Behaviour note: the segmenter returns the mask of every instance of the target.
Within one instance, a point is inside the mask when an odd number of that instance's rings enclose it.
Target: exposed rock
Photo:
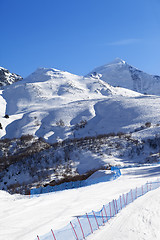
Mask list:
[[[12,73],[8,72],[10,71],[4,68],[0,67],[0,88],[2,88],[4,86],[12,84],[15,82],[22,80],[23,78],[19,75]]]

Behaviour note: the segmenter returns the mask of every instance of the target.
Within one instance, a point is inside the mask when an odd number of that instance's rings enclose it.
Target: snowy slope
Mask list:
[[[10,195],[4,191],[0,191],[0,239],[6,240],[35,239],[37,234],[42,235],[49,232],[52,227],[53,230],[60,229],[76,216],[95,210],[101,209],[103,205],[122,194],[149,181],[153,181],[159,176],[160,165],[152,165],[136,167],[133,164],[146,162],[146,157],[150,156],[149,162],[159,162],[160,97],[153,95],[144,95],[135,91],[145,90],[149,91],[154,90],[153,94],[158,94],[159,77],[152,77],[152,84],[150,78],[131,67],[122,60],[117,61],[100,70],[110,69],[110,80],[113,72],[117,74],[115,85],[125,85],[127,75],[127,88],[113,87],[103,77],[102,71],[87,77],[80,76],[54,69],[41,68],[22,81],[13,84],[0,91],[0,119],[3,129],[0,129],[0,137],[7,138],[20,137],[21,135],[32,134],[38,137],[43,137],[50,142],[53,142],[69,138],[80,138],[86,136],[97,136],[101,134],[112,132],[131,132],[130,137],[118,135],[113,137],[91,141],[87,140],[80,142],[74,141],[71,145],[60,145],[55,152],[54,147],[27,159],[17,162],[19,169],[13,164],[2,173],[1,182],[13,182],[19,179],[24,183],[31,180],[27,168],[31,171],[33,179],[40,174],[45,178],[43,170],[50,171],[50,175],[46,175],[52,180],[57,176],[62,175],[66,165],[71,164],[72,170],[77,170],[81,173],[109,164],[114,165],[118,164],[127,167],[122,170],[122,176],[114,181],[108,182],[100,182],[96,184],[76,189],[72,189],[49,194],[44,194],[39,197],[29,198],[28,196]],[[151,192],[141,199],[137,200],[127,213],[128,205],[121,217],[117,216],[117,226],[114,219],[110,224],[112,231],[106,228],[103,233],[92,235],[90,239],[106,239],[106,234],[113,240],[112,229],[116,235],[115,239],[126,239],[132,230],[131,239],[154,239],[159,239],[159,225],[156,225],[157,215],[159,189],[153,193]],[[155,209],[149,207],[149,198],[153,199]],[[13,139],[13,144],[6,143],[12,152],[15,144]],[[132,76],[137,74],[142,74],[139,81]],[[134,212],[133,220],[128,221],[128,216]],[[122,221],[128,222],[123,231]],[[147,216],[154,217],[155,221],[148,220]],[[146,237],[144,223],[148,225]],[[90,177],[92,178],[99,175],[99,171]],[[142,144],[134,139],[143,140]],[[65,151],[69,151],[70,155],[65,155]],[[139,206],[145,202],[144,208]],[[145,213],[152,209],[146,217]],[[7,113],[10,118],[4,118]],[[133,168],[126,168],[132,164]],[[138,225],[135,219],[139,218]],[[75,148],[72,152],[72,144]],[[156,159],[150,159],[156,155]],[[144,84],[143,79],[147,79]],[[153,79],[157,79],[155,84]],[[118,227],[119,231],[115,232]],[[153,138],[153,142],[149,138]],[[119,233],[121,231],[122,238]]]
[[[70,138],[81,138],[87,136],[98,136],[99,134],[125,132],[132,132],[131,138],[142,139],[154,138],[158,135],[160,127],[160,97],[153,95],[144,95],[128,89],[117,87],[113,87],[98,78],[93,78],[82,77],[58,70],[41,68],[22,81],[16,83],[7,87],[1,92],[0,99],[0,119],[3,129],[0,129],[0,136],[4,138],[18,138],[24,135],[30,134],[38,137],[42,137],[51,143]],[[70,169],[70,175],[78,174],[83,174],[88,171],[110,165],[129,165],[148,161],[153,162],[149,153],[158,154],[158,148],[150,147],[147,141],[142,147],[140,141],[135,147],[134,142],[137,141],[127,138],[123,140],[117,136],[115,139],[104,140],[104,144],[99,145],[100,141],[94,144],[82,142],[78,147],[78,143],[74,142],[75,149],[72,149],[72,143],[67,145],[65,149],[59,147],[55,152],[54,148],[47,151],[43,151],[22,161],[22,157],[15,157],[20,160],[13,163],[10,158],[8,167],[1,174],[1,180],[0,187],[5,190],[14,188],[13,184],[24,184],[21,188],[25,188],[25,184],[32,186],[36,186],[45,184],[53,180],[60,180]],[[13,150],[15,145],[8,142],[7,148]],[[148,149],[142,152],[139,148],[145,148],[145,145]],[[7,156],[6,152],[2,150],[2,156]],[[9,118],[4,118],[5,114],[9,114]],[[160,139],[155,139],[155,143],[151,145],[156,144]],[[149,122],[150,128],[144,125]],[[3,149],[6,149],[1,142]],[[7,161],[5,157],[3,161]]]
[[[0,200],[1,204],[0,213],[0,239],[11,240],[25,240],[29,239],[32,240],[36,239],[37,234],[40,236],[50,231],[51,227],[54,230],[59,229],[69,223],[75,216],[79,216],[92,210],[99,211],[103,205],[114,199],[118,198],[120,194],[128,192],[132,188],[138,187],[147,182],[148,181],[155,181],[159,175],[160,167],[158,166],[152,166],[127,169],[123,169],[121,177],[114,181],[97,184],[77,189],[72,189],[48,194],[44,194],[39,197],[30,198],[18,195],[10,195],[4,191],[0,191]],[[153,200],[155,209],[159,208],[159,201],[157,196],[159,196],[159,189],[153,193],[151,192],[141,198],[142,200],[137,200],[132,204],[136,205],[134,212],[137,210],[142,217],[145,209],[140,207],[139,201],[143,204],[150,196]],[[123,209],[121,213],[124,218],[121,218],[121,222],[124,220],[128,221],[127,214],[125,211],[123,216]],[[155,218],[157,219],[155,210],[149,215],[150,217],[153,212]],[[127,228],[128,224],[126,227],[121,225],[122,226],[121,231]],[[131,207],[131,205],[126,207],[126,211]],[[137,223],[134,221],[135,227],[136,229]],[[94,239],[94,235],[92,235],[90,239]],[[134,214],[134,220],[135,220],[136,213]],[[151,225],[155,227],[160,225]],[[145,239],[153,239],[151,238],[142,238]],[[128,216],[131,212],[133,211],[129,211]],[[144,231],[144,228],[140,229]]]
[[[95,117],[96,122],[102,120],[106,114],[105,111],[102,115],[101,107],[107,108],[103,105],[109,105],[109,109],[118,108],[119,104],[116,99],[110,102],[113,96],[116,97],[139,97],[142,95],[127,89],[115,88],[109,85],[100,79],[86,78],[74,75],[67,72],[63,72],[55,69],[38,69],[38,70],[22,81],[8,87],[4,89],[3,93],[1,95],[4,103],[0,102],[0,106],[3,111],[11,117],[6,120],[1,117],[0,122],[2,122],[3,127],[3,131],[0,131],[0,135],[6,137],[19,137],[23,134],[32,134],[39,137],[41,136],[52,141],[56,141],[57,138],[62,139],[69,137],[73,137],[74,133],[77,136],[84,136],[83,131],[73,133],[73,128],[74,126],[82,121],[88,121],[88,131],[92,132],[87,134],[95,135],[99,128],[95,129],[92,122]],[[63,126],[59,126],[60,120],[63,120]],[[106,127],[103,122],[101,127],[105,128]],[[117,130],[119,129],[122,127],[118,127]]]
[[[114,86],[118,86],[133,90],[144,94],[151,94],[160,95],[160,76],[152,75],[150,75],[130,65],[124,61],[118,58],[112,62],[103,66],[96,68],[90,73],[86,76],[91,76],[97,78],[97,77]]]
[[[42,137],[51,142],[70,137],[81,137],[111,132],[126,131],[132,131],[136,128],[149,121],[156,124],[159,120],[160,111],[159,110],[160,98],[156,96],[145,96],[139,93],[123,88],[113,87],[98,78],[82,77],[58,70],[41,68],[22,81],[16,83],[4,89],[0,96],[1,98],[0,104],[1,112],[0,118],[3,128],[0,132],[0,136],[9,138],[16,137],[27,134],[31,134]],[[74,129],[76,125],[83,121],[87,122],[85,128]],[[3,114],[8,114],[9,118],[5,119]]]
[[[160,220],[159,222],[160,214],[160,199],[159,197],[160,193],[160,189],[158,189],[153,192],[148,193],[144,196],[138,199],[130,205],[128,206],[113,219],[110,223],[105,225],[107,226],[101,228],[101,230],[96,232],[88,237],[87,240],[114,240],[112,239],[119,240],[143,240],[141,239],[149,240],[153,239],[156,240],[160,239]]]
[[[15,82],[22,80],[22,77],[19,75],[12,73],[8,72],[10,71],[2,67],[0,67],[0,88],[5,86],[8,85],[9,85]]]

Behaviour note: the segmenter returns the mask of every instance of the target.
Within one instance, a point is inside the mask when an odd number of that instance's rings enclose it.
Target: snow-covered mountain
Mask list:
[[[82,77],[58,70],[54,69],[47,69],[41,68],[22,81],[16,83],[4,89],[1,95],[1,102],[0,100],[1,110],[0,121],[2,124],[3,129],[0,130],[0,135],[6,137],[12,138],[13,137],[19,137],[25,134],[31,134],[48,139],[53,142],[59,139],[64,139],[70,137],[80,137],[86,134],[90,135],[94,135],[104,128],[106,127],[105,118],[111,114],[106,114],[106,112],[113,107],[115,111],[119,112],[119,108],[115,106],[120,104],[116,101],[115,97],[136,97],[141,96],[141,94],[125,89],[112,87],[104,81],[99,79]],[[87,132],[81,128],[78,130],[76,126],[80,125],[84,121],[88,121]],[[101,125],[94,127],[95,121]],[[4,118],[6,114],[10,115],[8,119]],[[105,106],[111,104],[107,111]],[[109,132],[113,126],[113,124],[108,129]],[[112,101],[115,102],[112,107]]]
[[[30,198],[18,195],[13,195],[0,191],[1,205],[0,213],[2,221],[0,232],[0,237],[10,240],[27,239],[35,239],[37,234],[42,235],[46,233],[54,226],[53,230],[60,229],[73,219],[73,216],[80,216],[93,210],[98,211],[103,205],[120,195],[147,182],[156,181],[159,174],[160,168],[158,163],[160,158],[159,148],[160,144],[160,98],[158,90],[159,77],[148,75],[130,66],[120,59],[103,67],[85,77],[54,69],[44,68],[38,69],[27,78],[5,87],[0,92],[0,139],[0,165],[0,190],[29,194],[31,187],[43,187],[47,185],[60,185],[58,189],[62,190],[64,186],[69,186],[69,181],[80,181],[89,177],[94,180],[95,184],[76,189],[70,189],[34,197]],[[141,226],[139,222],[135,231],[132,223],[128,225],[128,235],[132,226],[135,240],[139,232],[139,225],[142,232],[146,227],[146,222],[144,228],[144,218],[148,219],[149,208],[142,213]],[[109,174],[113,174],[110,169],[111,166],[120,166],[122,175],[115,181],[108,180]],[[156,216],[154,235],[159,233]],[[24,223],[17,229],[15,227],[23,217]],[[159,205],[157,205],[150,217],[154,218]],[[152,237],[153,224],[149,222],[151,231],[147,236]],[[144,95],[144,89],[157,95]],[[116,83],[112,82],[114,73]],[[154,197],[155,204],[159,197]],[[127,213],[121,221],[126,220]],[[102,239],[101,235],[95,239]],[[5,230],[10,226],[9,232]],[[109,239],[114,239],[112,234]],[[110,84],[116,85],[116,87],[111,86]],[[145,235],[141,234],[140,239]],[[133,211],[129,211],[131,216]],[[102,181],[102,172],[104,176]],[[124,85],[125,88],[119,87]]]
[[[21,76],[14,73],[10,73],[9,70],[6,69],[2,67],[0,67],[0,88],[4,86],[9,85],[15,82],[22,80],[22,77]]]
[[[43,137],[50,142],[54,142],[70,138],[78,138],[88,136],[94,136],[105,133],[114,132],[128,132],[133,131],[148,122],[155,124],[159,123],[160,109],[159,111],[160,97],[156,96],[148,96],[125,88],[117,87],[113,87],[100,78],[100,75],[95,77],[95,74],[90,77],[85,77],[79,76],[66,72],[54,69],[40,68],[25,79],[7,87],[1,92],[0,99],[0,120],[1,126],[0,133],[0,137],[7,138],[20,137],[29,134],[39,137]],[[123,62],[114,65],[116,66],[127,65]],[[7,114],[10,118],[3,118]]]
[[[150,75],[130,65],[123,60],[117,58],[112,62],[107,64],[100,67],[96,68],[90,73],[86,76],[91,76],[95,78],[99,78],[112,85],[113,86],[118,86],[133,90],[144,94],[151,94],[160,95],[160,76],[152,75]]]
[[[1,205],[0,212],[1,219],[0,230],[0,239],[16,240],[21,239],[37,239],[40,234],[40,239],[49,239],[41,236],[51,229],[56,230],[61,229],[76,216],[81,216],[94,210],[96,213],[105,203],[110,203],[120,195],[145,183],[157,182],[157,176],[159,176],[160,168],[158,163],[160,159],[160,98],[158,90],[159,76],[155,84],[156,77],[148,75],[130,66],[120,59],[115,62],[97,70],[85,77],[74,75],[70,73],[54,69],[42,68],[38,69],[27,78],[5,87],[0,92],[0,137],[4,138],[0,140],[0,201]],[[105,239],[107,234],[111,240],[116,234],[117,239],[128,239],[128,235],[133,239],[146,237],[146,227],[148,223],[147,234],[151,240],[155,236],[159,239],[158,211],[159,207],[159,191],[148,194],[125,208],[118,215],[122,214],[118,221],[118,225],[114,224],[115,216],[113,221],[109,219],[109,228],[103,233],[92,235],[88,239]],[[49,184],[54,185],[61,191],[48,194],[36,195],[32,197],[8,194],[4,191],[23,193],[28,194],[32,187],[43,187]],[[110,169],[111,165],[121,167],[121,176],[114,181],[110,177],[113,173]],[[80,186],[83,179],[90,184],[89,178],[94,180],[94,184],[78,188],[62,191],[63,186]],[[157,95],[142,95],[144,89]],[[114,84],[125,87],[113,87],[109,83],[113,84],[113,75],[116,76]],[[154,207],[150,208],[150,198],[154,199]],[[78,181],[80,185],[70,184],[69,181]],[[120,235],[116,229],[123,228]],[[134,221],[129,221],[134,212]],[[126,219],[128,224],[123,226]],[[127,208],[135,204],[132,208]],[[139,220],[137,225],[137,215]]]

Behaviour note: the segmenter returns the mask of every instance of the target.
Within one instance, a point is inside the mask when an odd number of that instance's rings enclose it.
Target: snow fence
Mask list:
[[[84,239],[89,235],[91,234],[101,226],[102,226],[106,223],[112,218],[120,211],[135,200],[150,191],[156,189],[160,186],[160,179],[156,179],[158,180],[154,182],[148,182],[140,187],[139,188],[131,189],[128,193],[120,195],[118,199],[114,199],[110,202],[108,204],[104,205],[100,211],[96,212],[93,211],[84,215],[80,216],[78,216],[73,220],[66,226],[59,230],[54,231],[52,230],[48,233],[44,235],[39,237],[38,234],[36,240],[80,240]]]
[[[46,193],[60,191],[68,189],[83,187],[93,184],[95,184],[99,182],[104,182],[114,180],[118,178],[121,174],[121,172],[119,168],[115,167],[111,167],[111,174],[106,175],[105,177],[101,177],[96,179],[88,179],[81,181],[70,182],[66,182],[62,184],[53,186],[49,186],[49,185],[45,187],[34,188],[30,190],[30,195],[32,195]]]

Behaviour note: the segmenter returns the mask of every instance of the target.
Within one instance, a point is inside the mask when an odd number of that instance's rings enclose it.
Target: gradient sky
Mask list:
[[[112,61],[117,57],[121,58],[136,67],[151,74],[156,74],[160,75],[160,0],[64,0],[0,0],[0,66],[4,67],[25,77],[34,71],[39,67],[51,67],[81,75],[85,75],[94,68],[105,64]]]

